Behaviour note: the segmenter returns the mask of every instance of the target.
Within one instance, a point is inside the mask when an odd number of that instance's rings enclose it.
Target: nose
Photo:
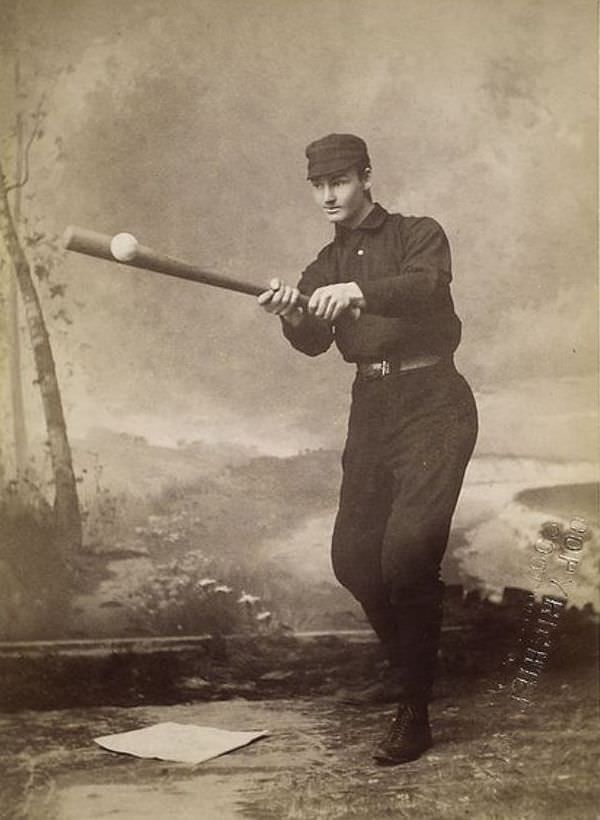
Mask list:
[[[323,201],[325,205],[331,205],[335,203],[335,191],[334,187],[326,183],[325,182],[323,189]]]

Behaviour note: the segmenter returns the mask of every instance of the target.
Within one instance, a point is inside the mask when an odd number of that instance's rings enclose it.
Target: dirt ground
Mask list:
[[[0,716],[3,745],[0,759],[2,791],[1,815],[4,820],[160,820],[244,820],[381,820],[388,818],[511,820],[536,820],[549,817],[582,820],[600,817],[600,788],[598,784],[599,730],[595,666],[591,665],[549,673],[537,689],[533,702],[523,709],[493,679],[445,683],[431,707],[435,745],[422,759],[399,767],[378,767],[369,755],[394,711],[388,706],[355,707],[329,696],[246,701],[240,698],[165,706],[93,707],[55,711],[23,711]],[[268,729],[271,735],[250,746],[195,767],[119,755],[102,750],[92,742],[94,737],[169,720],[243,730]]]

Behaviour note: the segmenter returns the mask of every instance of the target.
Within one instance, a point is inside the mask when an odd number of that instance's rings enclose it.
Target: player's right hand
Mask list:
[[[269,288],[258,296],[258,302],[266,312],[280,316],[292,324],[296,325],[301,321],[304,313],[298,302],[300,295],[300,291],[296,288],[288,285],[278,278],[274,278],[269,283]]]

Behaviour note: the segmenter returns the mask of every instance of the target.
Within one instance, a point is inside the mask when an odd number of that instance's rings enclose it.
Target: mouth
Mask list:
[[[327,214],[334,214],[339,212],[340,208],[336,206],[337,207],[325,207],[324,209]]]

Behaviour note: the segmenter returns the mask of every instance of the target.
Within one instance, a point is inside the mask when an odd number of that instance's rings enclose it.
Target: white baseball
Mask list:
[[[111,240],[110,245],[110,249],[112,254],[116,260],[125,262],[130,261],[135,257],[139,246],[138,242],[132,234],[124,232],[115,235]]]

